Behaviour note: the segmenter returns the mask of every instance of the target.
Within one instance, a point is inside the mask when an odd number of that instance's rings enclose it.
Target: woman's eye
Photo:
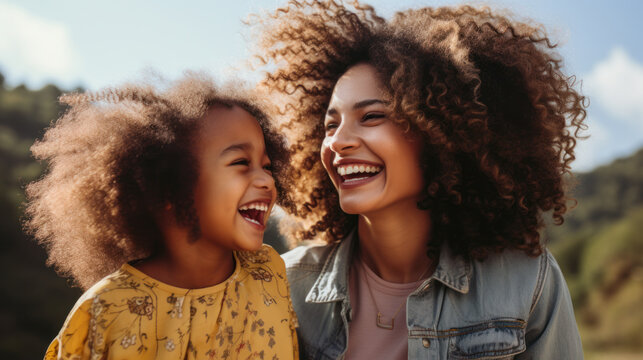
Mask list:
[[[339,126],[336,123],[332,122],[325,124],[325,130],[327,131],[332,130],[337,128]]]
[[[270,172],[271,174],[273,170],[272,164],[268,164],[264,166],[264,169]]]
[[[376,119],[380,119],[385,117],[385,114],[381,113],[367,113],[362,117],[362,121],[366,121]]]

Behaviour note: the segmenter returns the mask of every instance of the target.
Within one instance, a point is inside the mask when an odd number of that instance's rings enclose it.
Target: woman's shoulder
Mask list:
[[[297,268],[306,269],[313,271],[321,271],[321,270],[328,259],[338,248],[339,243],[334,243],[328,244],[317,242],[308,242],[300,245],[282,255],[284,261],[287,269]]]
[[[485,298],[491,294],[506,294],[510,288],[514,301],[519,301],[523,303],[521,307],[531,313],[539,301],[546,286],[567,289],[561,270],[553,256],[546,248],[539,256],[530,256],[519,250],[505,250],[499,253],[495,253],[480,261],[475,260],[471,262],[473,282],[471,282],[472,290]]]

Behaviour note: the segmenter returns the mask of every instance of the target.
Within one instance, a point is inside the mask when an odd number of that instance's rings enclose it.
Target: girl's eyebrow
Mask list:
[[[375,104],[380,104],[387,105],[390,103],[388,102],[383,100],[377,99],[366,99],[368,100],[363,100],[358,102],[353,105],[352,109],[355,110],[369,106]],[[333,115],[337,114],[337,110],[334,108],[329,108],[326,114],[329,115]]]
[[[231,145],[224,149],[220,154],[221,157],[227,153],[234,151],[248,151],[252,150],[253,146],[251,143],[247,142],[246,143],[236,144]]]

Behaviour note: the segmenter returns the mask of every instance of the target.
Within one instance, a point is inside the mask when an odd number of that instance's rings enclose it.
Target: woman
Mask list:
[[[511,20],[489,10],[466,7],[409,10],[396,14],[390,22],[378,17],[372,8],[356,3],[353,9],[333,2],[293,2],[263,21],[263,60],[275,66],[263,83],[275,93],[284,95],[286,103],[281,109],[292,148],[292,199],[296,206],[286,209],[301,225],[292,232],[293,240],[322,239],[327,244],[301,246],[285,255],[293,301],[300,323],[298,332],[303,359],[501,358],[576,359],[583,355],[569,295],[558,265],[542,243],[543,214],[549,214],[560,224],[567,209],[563,180],[574,157],[575,133],[584,126],[584,99],[573,87],[573,79],[561,73],[561,62],[542,29]]]

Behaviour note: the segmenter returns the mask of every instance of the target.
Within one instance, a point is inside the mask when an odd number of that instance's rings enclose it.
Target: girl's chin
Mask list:
[[[239,245],[241,251],[255,251],[260,249],[263,243],[263,237],[256,239],[245,239],[245,241]]]

